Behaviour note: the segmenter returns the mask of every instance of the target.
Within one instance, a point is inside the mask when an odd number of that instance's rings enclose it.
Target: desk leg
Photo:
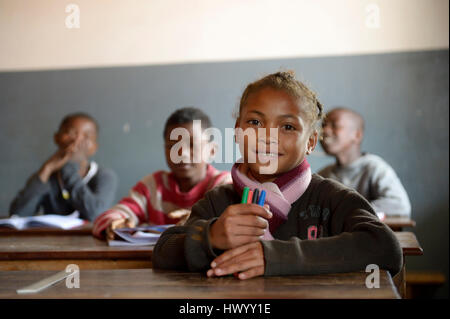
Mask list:
[[[406,265],[405,256],[403,259],[403,265],[401,270],[398,274],[393,277],[393,281],[401,297],[401,298],[405,299],[406,297]]]

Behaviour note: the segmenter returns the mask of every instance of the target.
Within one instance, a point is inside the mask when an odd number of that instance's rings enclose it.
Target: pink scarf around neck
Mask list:
[[[273,215],[269,222],[269,227],[262,239],[269,240],[273,239],[271,233],[275,232],[278,227],[287,220],[287,216],[293,203],[301,197],[309,185],[312,177],[309,163],[305,158],[300,165],[279,177],[273,182],[260,183],[251,179],[246,175],[239,171],[239,161],[233,165],[231,173],[235,190],[242,195],[243,188],[247,186],[252,190],[257,189],[266,191],[266,198],[265,202],[270,206],[270,210]]]

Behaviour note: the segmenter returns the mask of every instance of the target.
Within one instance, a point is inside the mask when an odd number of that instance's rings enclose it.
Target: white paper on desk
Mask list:
[[[140,242],[134,243],[121,240],[108,240],[108,246],[114,247],[129,246],[154,246],[155,244],[156,243]]]
[[[115,232],[119,236],[124,240],[131,243],[149,243],[153,244],[156,243],[160,236],[160,234],[146,233],[145,233],[141,231],[138,231],[133,234]]]
[[[155,226],[144,226],[132,228],[121,228],[114,230],[114,232],[118,240],[113,241],[115,242],[117,241],[119,242],[121,241],[135,245],[154,245],[158,240],[161,234],[168,228],[174,225],[157,225]],[[113,245],[118,246],[120,243],[113,243]],[[125,246],[130,246],[128,245],[122,245]]]
[[[19,230],[24,228],[24,225],[26,221],[24,218],[18,217],[13,217],[5,219],[0,219],[0,227],[5,227],[17,229]]]
[[[65,215],[57,215],[51,214],[32,217],[30,221],[27,224],[28,227],[51,227],[65,229],[65,230],[73,228],[78,227],[84,224],[84,220],[79,218],[79,212],[75,210],[72,214],[64,216]]]
[[[20,230],[29,228],[40,227],[46,227],[63,229],[65,230],[73,228],[78,227],[84,224],[84,220],[80,219],[78,211],[74,211],[71,215],[61,215],[51,214],[35,216],[27,217],[20,217],[14,216],[8,219],[0,220],[0,226],[11,227]]]

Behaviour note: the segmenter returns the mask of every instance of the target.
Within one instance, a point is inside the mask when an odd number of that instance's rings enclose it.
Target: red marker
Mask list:
[[[247,203],[252,203],[253,191],[251,190],[249,190],[247,199]]]

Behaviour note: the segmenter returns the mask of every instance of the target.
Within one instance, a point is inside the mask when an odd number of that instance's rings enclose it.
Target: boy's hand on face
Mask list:
[[[64,150],[59,150],[52,155],[44,164],[38,173],[40,178],[42,182],[46,183],[48,180],[51,174],[60,169],[69,161],[72,155],[72,153],[71,149],[65,150],[67,149],[62,149]]]
[[[230,205],[212,225],[209,234],[211,245],[215,248],[223,250],[227,250],[250,243],[258,242],[268,226],[268,221],[272,216],[269,210],[256,204],[236,204],[234,205]]]
[[[126,218],[128,219],[117,219],[112,221],[109,225],[106,230],[106,239],[109,240],[113,240],[115,237],[114,229],[125,228],[131,228],[136,226],[134,222],[130,219]]]
[[[207,272],[208,277],[224,276],[225,275],[234,274],[240,279],[247,279],[258,276],[264,275],[265,270],[264,253],[262,245],[260,241],[251,243],[232,249],[228,250],[212,261],[211,268]]]
[[[64,148],[64,151],[70,156],[70,160],[77,161],[75,162],[80,162],[86,158],[85,154],[87,149],[87,140],[85,139],[80,135],[72,142]]]
[[[70,160],[77,160],[80,156],[80,160],[83,154],[80,150],[87,147],[87,141],[78,137],[76,140],[75,140],[64,148],[57,150],[44,164],[39,172],[39,176],[42,182],[47,182],[51,174],[59,170]]]

